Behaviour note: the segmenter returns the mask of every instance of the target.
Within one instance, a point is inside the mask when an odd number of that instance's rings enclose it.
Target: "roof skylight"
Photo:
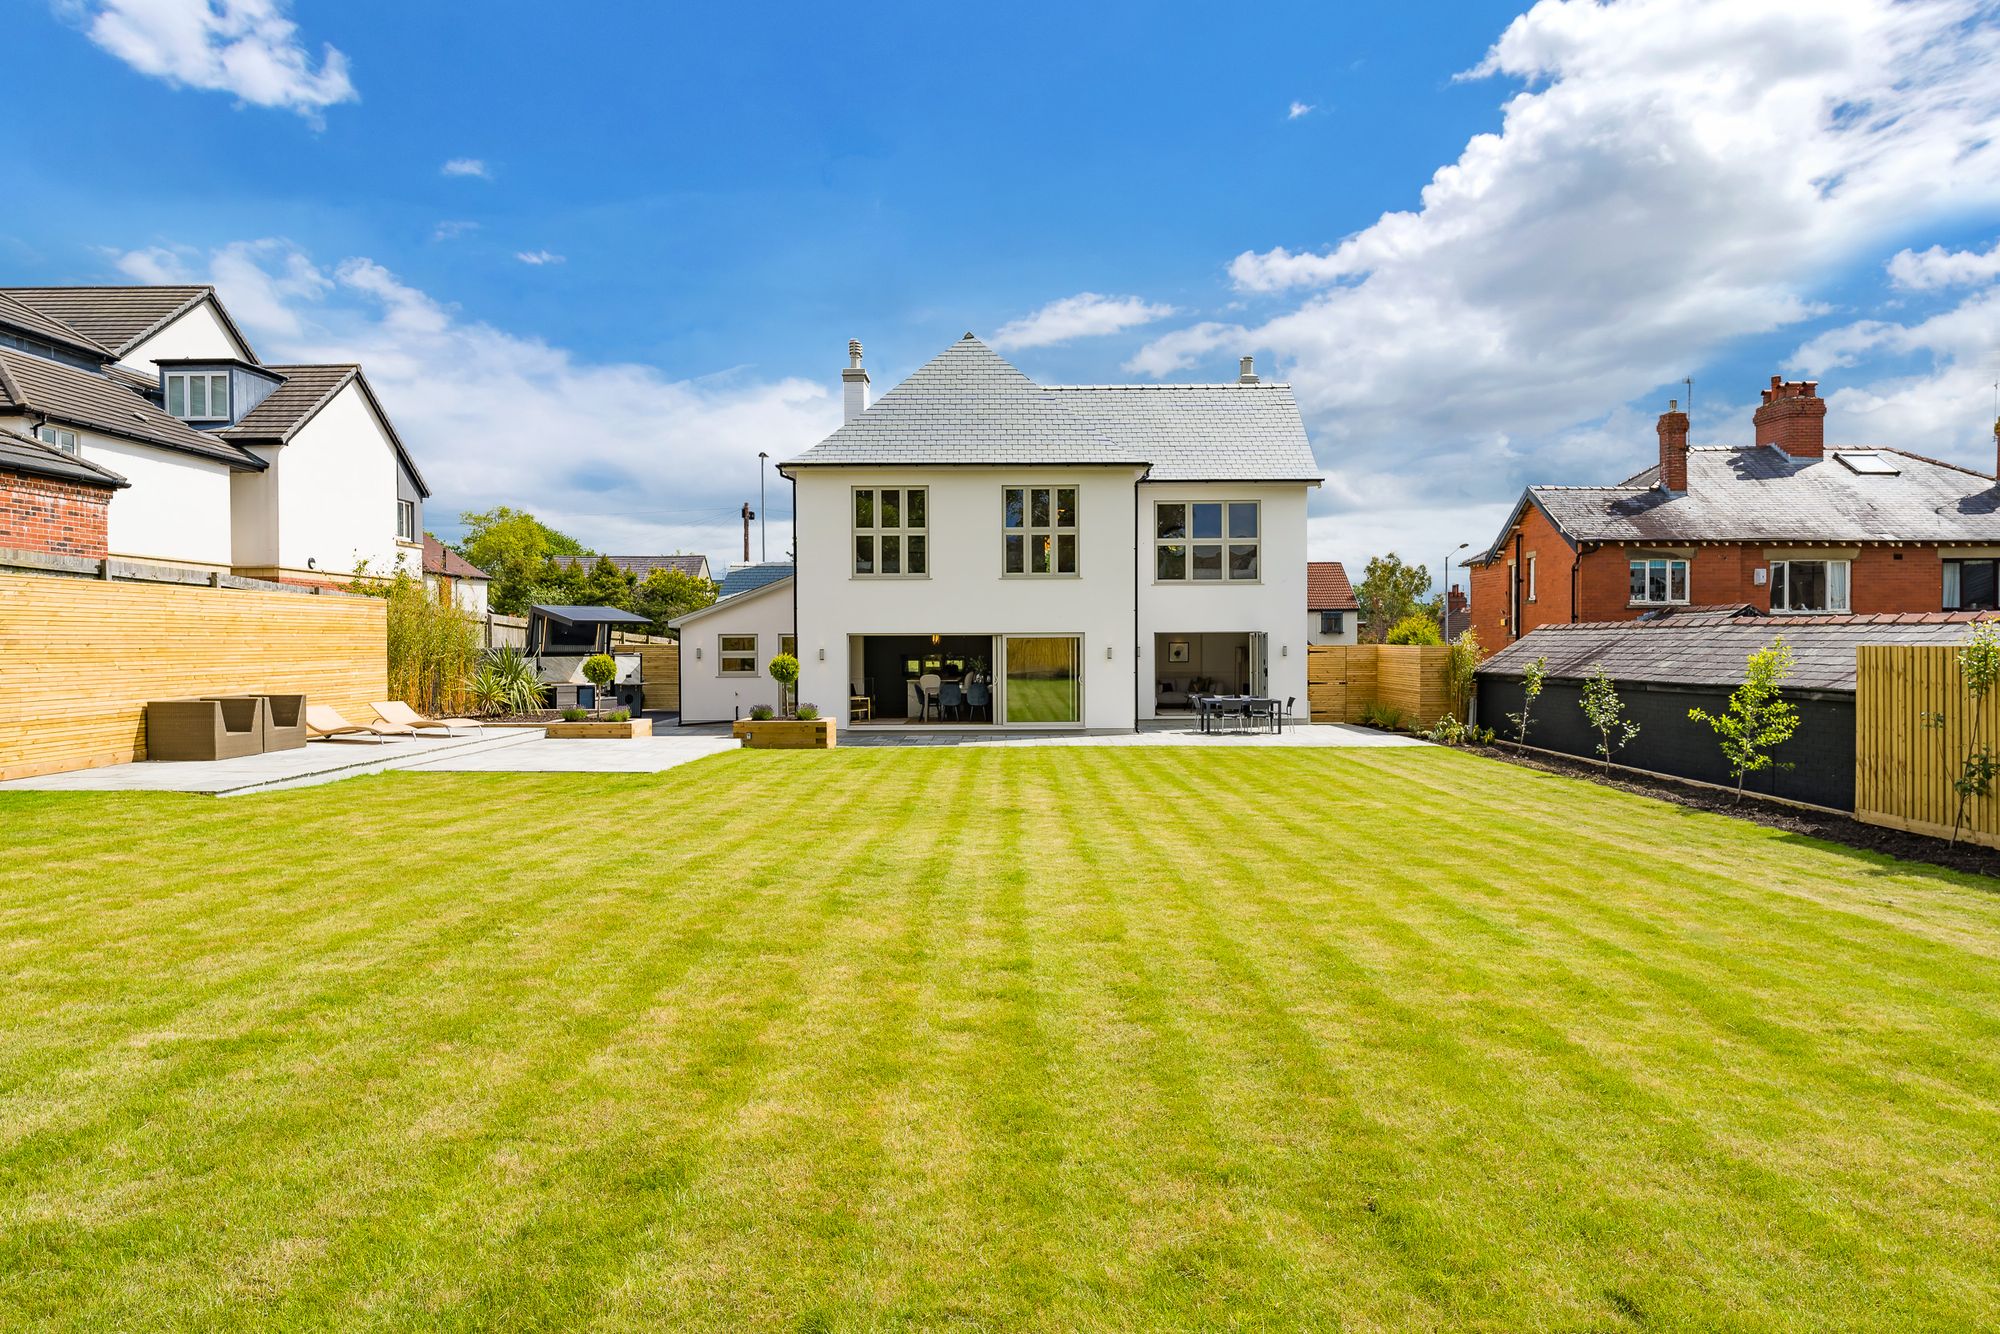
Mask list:
[[[1857,474],[1894,476],[1900,474],[1900,469],[1895,462],[1880,453],[1869,451],[1837,452],[1835,457],[1851,471]]]

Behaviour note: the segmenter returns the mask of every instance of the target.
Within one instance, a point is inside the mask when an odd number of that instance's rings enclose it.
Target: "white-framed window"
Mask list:
[[[1993,610],[2000,606],[2000,561],[1988,558],[1959,558],[1943,560],[1942,610]]]
[[[170,371],[165,374],[166,407],[170,414],[187,421],[229,420],[229,374],[225,372],[200,372]]]
[[[862,487],[853,489],[853,545],[852,574],[857,577],[924,577],[928,576],[927,523],[927,488],[903,488]]]
[[[1635,605],[1660,605],[1683,604],[1689,602],[1689,585],[1688,562],[1684,559],[1648,558],[1629,561],[1629,602]]]
[[[719,635],[718,640],[718,672],[724,676],[756,676],[758,672],[757,651],[757,635]]]
[[[417,532],[416,506],[414,501],[399,498],[396,502],[396,533],[398,540],[405,542],[415,542],[419,540]]]
[[[1773,611],[1845,613],[1849,610],[1850,561],[1842,560],[1785,560],[1771,562],[1771,606]]]
[[[1526,574],[1527,600],[1532,603],[1537,601],[1537,584],[1536,579],[1537,561],[1534,553],[1526,556]]]
[[[1003,488],[1003,533],[1002,572],[1004,576],[1065,577],[1078,574],[1078,488],[1058,486],[1011,486]]]
[[[63,453],[74,456],[80,455],[80,443],[77,433],[71,430],[48,424],[44,424],[36,428],[35,434],[37,439],[58,449]]]
[[[1261,503],[1256,501],[1160,501],[1155,503],[1155,578],[1161,582],[1259,582],[1261,566]]]

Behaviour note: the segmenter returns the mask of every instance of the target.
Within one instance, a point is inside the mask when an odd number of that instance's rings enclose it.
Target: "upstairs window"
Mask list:
[[[853,492],[853,575],[857,577],[919,577],[928,575],[927,528],[927,490],[923,488],[856,488]]]
[[[1846,613],[1849,609],[1849,587],[1850,563],[1844,560],[1790,560],[1771,562],[1771,606],[1773,611]]]
[[[1073,487],[1003,487],[1003,574],[1007,576],[1075,576],[1078,572],[1077,489]]]
[[[1261,576],[1261,502],[1237,501],[1233,502],[1155,502],[1155,579],[1162,582],[1257,582]]]
[[[1661,605],[1684,604],[1689,601],[1688,561],[1679,559],[1637,559],[1629,561],[1629,602],[1634,605]]]
[[[227,372],[190,372],[170,371],[165,374],[165,393],[167,412],[186,421],[229,420],[229,376]]]
[[[1337,610],[1324,610],[1319,613],[1320,632],[1326,634],[1333,634],[1342,633],[1344,629],[1344,612]]]
[[[1983,559],[1947,559],[1943,561],[1943,588],[1942,609],[1947,610],[1993,610],[2000,606],[2000,561]]]
[[[36,428],[35,434],[37,439],[71,456],[80,456],[80,442],[75,431],[46,424]]]
[[[397,499],[396,504],[396,534],[399,541],[415,543],[418,539],[415,501]]]

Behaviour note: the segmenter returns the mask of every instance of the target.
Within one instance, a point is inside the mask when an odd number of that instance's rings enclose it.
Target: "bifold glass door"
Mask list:
[[[1004,685],[1005,717],[1008,723],[1049,724],[1073,724],[1081,721],[1080,698],[1081,641],[1076,637],[1007,636],[1004,641],[1005,667]]]

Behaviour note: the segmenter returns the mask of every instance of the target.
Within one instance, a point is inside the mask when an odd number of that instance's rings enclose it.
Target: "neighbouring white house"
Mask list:
[[[128,482],[108,510],[107,548],[111,556],[304,584],[339,584],[361,569],[383,574],[400,564],[414,572],[422,561],[422,506],[429,490],[358,365],[272,365],[261,362],[210,286],[0,287],[0,426],[9,426],[118,474]]]
[[[1307,566],[1307,640],[1312,645],[1351,645],[1358,642],[1359,605],[1343,565],[1334,561],[1310,561]]]
[[[669,622],[679,637],[680,721],[687,724],[728,721],[747,716],[756,706],[781,707],[780,689],[768,671],[769,660],[781,653],[794,653],[793,610],[794,566],[789,562],[770,562],[735,566],[724,576],[715,603]]]
[[[491,580],[489,574],[427,533],[422,540],[423,579],[426,589],[435,596],[449,595],[452,602],[462,610],[476,617],[484,617],[489,609],[488,593]]]
[[[871,405],[860,343],[850,343],[841,429],[779,468],[794,483],[799,698],[858,726],[930,723],[1119,731],[1188,707],[1191,692],[1247,692],[1305,704],[1306,500],[1321,478],[1290,386],[1261,381],[1246,357],[1237,381],[1225,384],[1040,386],[968,333]]]

